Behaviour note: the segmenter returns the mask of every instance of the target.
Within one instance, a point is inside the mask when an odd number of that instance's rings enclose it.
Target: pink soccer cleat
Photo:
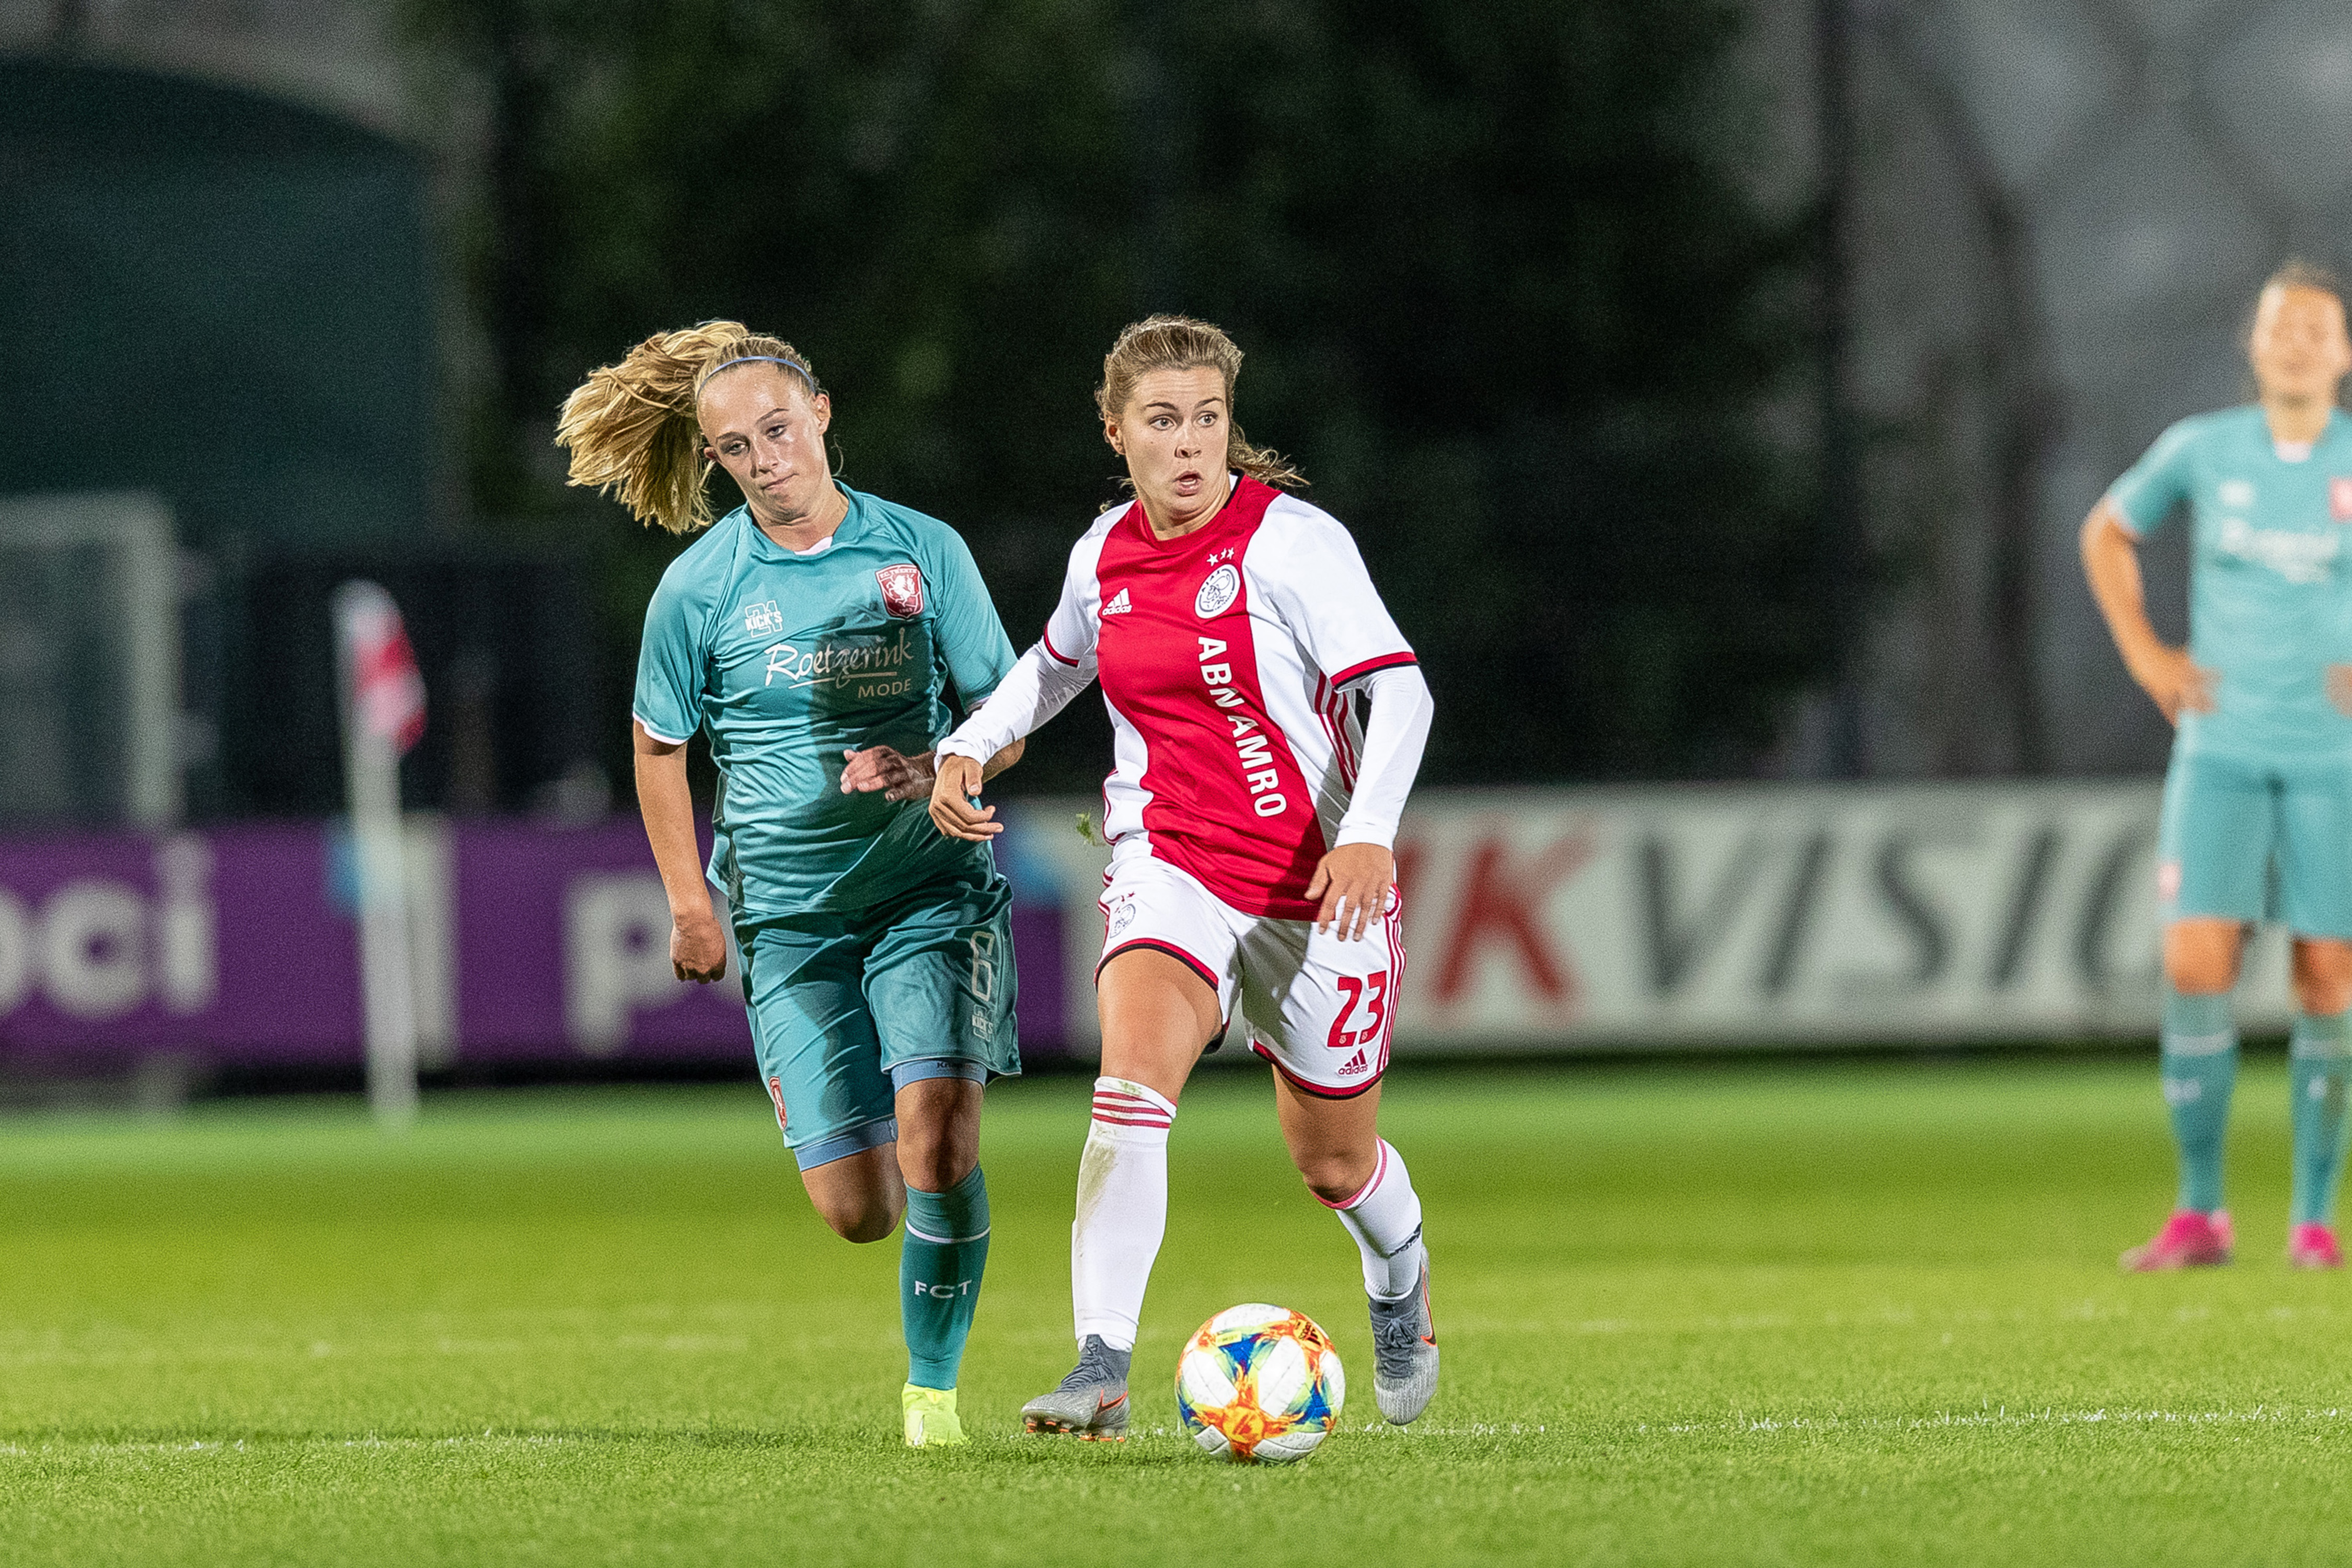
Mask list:
[[[2344,1259],[2332,1226],[2325,1223],[2310,1222],[2293,1226],[2287,1256],[2291,1267],[2305,1269],[2336,1269],[2344,1267]]]
[[[2229,1264],[2232,1259],[2233,1236],[2228,1211],[2219,1209],[2209,1214],[2187,1209],[2175,1211],[2162,1230],[2148,1242],[2123,1252],[2118,1262],[2126,1272],[2157,1272]]]

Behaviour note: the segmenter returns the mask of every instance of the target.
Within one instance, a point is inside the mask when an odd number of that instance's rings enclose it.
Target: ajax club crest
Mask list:
[[[1209,619],[1223,614],[1232,606],[1241,591],[1241,577],[1236,566],[1229,563],[1218,567],[1203,581],[1196,595],[1195,611],[1197,618]]]
[[[912,563],[899,563],[879,569],[877,574],[885,606],[891,616],[898,618],[910,618],[921,613],[924,600],[923,584],[919,569]]]

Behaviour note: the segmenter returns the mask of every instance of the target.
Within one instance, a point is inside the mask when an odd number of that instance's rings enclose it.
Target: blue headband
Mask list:
[[[806,366],[794,360],[782,356],[761,354],[740,356],[723,362],[710,370],[703,378],[706,382],[720,371],[738,363],[760,362],[773,363],[786,366],[797,373],[814,388],[814,383],[813,374]]]

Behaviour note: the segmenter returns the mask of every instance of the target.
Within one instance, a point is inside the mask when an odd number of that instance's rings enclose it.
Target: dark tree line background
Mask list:
[[[833,394],[845,479],[950,521],[971,542],[1016,647],[1032,641],[1057,590],[1067,545],[1116,488],[1089,396],[1118,328],[1151,310],[1183,310],[1223,324],[1248,353],[1236,413],[1253,437],[1298,459],[1317,501],[1350,524],[1439,698],[1425,780],[1457,784],[1740,773],[1769,748],[1796,693],[1834,671],[1833,552],[1808,468],[1762,437],[1760,414],[1808,374],[1807,226],[1761,214],[1727,155],[1741,129],[1735,5],[1696,0],[1213,0],[1161,7],[1129,0],[415,0],[419,46],[477,70],[493,89],[496,134],[484,202],[465,240],[470,296],[495,366],[468,416],[469,485],[479,513],[573,541],[597,562],[605,709],[623,715],[643,604],[677,544],[562,486],[552,411],[583,374],[656,331],[722,315],[786,336],[811,355]],[[1097,703],[1049,729],[1015,777],[1027,789],[1093,787],[1108,756]],[[625,720],[614,718],[608,767],[625,778]]]

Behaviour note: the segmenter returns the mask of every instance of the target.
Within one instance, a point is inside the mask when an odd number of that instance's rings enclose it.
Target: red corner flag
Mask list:
[[[404,1127],[415,1115],[417,1097],[416,978],[411,958],[406,913],[408,874],[398,795],[398,758],[420,738],[425,725],[425,688],[397,608],[385,590],[372,582],[352,581],[336,590],[333,607],[342,681],[346,773],[360,895],[359,948],[369,1093],[379,1121],[389,1131]]]
[[[335,596],[335,612],[352,719],[366,731],[390,741],[396,753],[405,753],[422,736],[425,720],[424,684],[398,609],[387,593],[373,582],[356,581],[344,584]]]

